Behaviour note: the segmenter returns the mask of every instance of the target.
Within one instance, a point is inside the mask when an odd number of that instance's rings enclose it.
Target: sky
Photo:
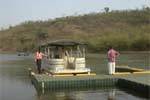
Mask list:
[[[139,9],[143,7],[144,6],[149,6],[150,8],[150,0],[0,0],[0,28],[7,28],[7,27],[16,25],[26,21],[34,21],[41,20],[45,21],[45,20],[68,16],[74,15],[78,15],[87,14],[93,12],[100,12],[104,11],[104,7],[109,7],[111,11],[112,10],[120,10],[135,9]]]

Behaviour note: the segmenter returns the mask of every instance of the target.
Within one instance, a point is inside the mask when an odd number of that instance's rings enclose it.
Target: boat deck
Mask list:
[[[44,71],[48,74],[50,74],[54,76],[71,76],[84,75],[97,75],[92,73],[91,74],[90,70],[86,69],[88,70],[84,70],[76,69],[77,70],[71,69],[67,69],[63,70],[57,71],[52,71],[46,70]]]

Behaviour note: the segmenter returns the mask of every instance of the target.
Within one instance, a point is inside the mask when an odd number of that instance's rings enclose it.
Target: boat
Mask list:
[[[29,56],[29,53],[27,52],[18,52],[17,55],[20,56]]]
[[[46,56],[43,59],[42,65],[42,69],[46,72],[52,75],[80,75],[78,74],[87,75],[87,74],[90,75],[91,73],[91,69],[86,67],[86,61],[85,57],[86,49],[85,49],[87,45],[88,44],[80,42],[71,40],[55,40],[57,41],[53,41],[40,45],[40,47],[42,51]]]

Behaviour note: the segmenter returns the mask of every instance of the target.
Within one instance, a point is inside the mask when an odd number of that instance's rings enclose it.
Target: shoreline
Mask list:
[[[150,55],[150,51],[119,51],[119,52],[124,54],[128,54],[133,53],[131,54],[136,53],[142,53],[140,54],[145,53],[149,53]],[[11,54],[18,53],[20,52],[14,51],[0,51],[0,54]],[[98,54],[96,53],[103,54],[107,52],[108,51],[102,51],[98,52],[86,52],[90,54],[92,53],[93,54]],[[29,52],[32,53],[34,52]]]
[[[120,51],[116,50],[119,52],[124,54],[128,54],[133,53],[131,54],[136,53],[142,53],[140,54],[145,53],[150,53],[150,51]],[[93,53],[98,53],[102,54],[107,52],[106,50],[105,52],[103,51],[99,52],[90,52]]]

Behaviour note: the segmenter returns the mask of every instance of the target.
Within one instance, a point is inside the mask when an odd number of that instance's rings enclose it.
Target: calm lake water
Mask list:
[[[133,94],[116,88],[107,89],[85,90],[63,91],[57,92],[50,92],[43,94],[39,94],[39,92],[35,90],[35,89],[31,82],[30,78],[28,74],[28,67],[32,67],[33,68],[35,67],[34,60],[32,56],[17,56],[17,54],[0,54],[0,100],[148,100],[148,99],[141,97],[137,94]],[[149,69],[150,69],[149,61],[149,57],[150,55],[147,51],[147,53],[139,53],[121,54],[119,58],[117,60],[117,65],[123,65],[140,68]],[[91,68],[93,72],[95,72],[98,74],[106,74],[107,72],[107,59],[105,54],[90,54],[86,57],[87,59],[87,66]],[[109,97],[113,97],[112,96],[116,99],[109,99]]]

